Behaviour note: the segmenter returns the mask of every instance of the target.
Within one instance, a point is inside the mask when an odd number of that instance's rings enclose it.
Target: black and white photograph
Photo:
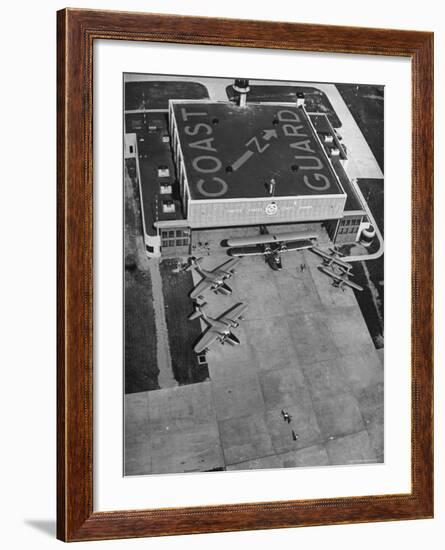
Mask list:
[[[244,76],[228,78],[127,73],[123,75],[124,236],[123,272],[124,334],[124,476],[130,476],[384,463],[384,86],[347,83],[254,80]]]

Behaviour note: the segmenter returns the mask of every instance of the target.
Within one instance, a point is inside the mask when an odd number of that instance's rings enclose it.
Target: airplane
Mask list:
[[[317,236],[312,233],[300,233],[294,232],[292,233],[285,233],[276,235],[272,234],[263,234],[252,237],[248,237],[235,239],[230,239],[226,242],[229,247],[228,254],[236,257],[250,255],[263,255],[269,266],[274,270],[278,270],[282,269],[282,265],[280,255],[281,253],[296,250],[308,249],[312,248],[317,240]]]
[[[349,274],[352,268],[352,265],[340,259],[341,254],[334,249],[330,248],[330,254],[327,253],[320,249],[316,247],[312,247],[310,251],[322,258],[323,266],[329,267],[333,265],[338,267],[344,274]]]
[[[201,267],[200,260],[192,256],[189,261],[188,265],[184,269],[184,271],[189,271],[194,268],[202,276],[202,280],[197,284],[190,294],[191,299],[197,299],[205,290],[210,289],[215,293],[219,293],[229,295],[232,293],[232,289],[225,283],[225,280],[230,278],[235,272],[234,268],[240,260],[237,258],[232,259],[218,266],[212,270],[207,270]]]
[[[349,272],[345,273],[343,270],[341,274],[338,274],[333,271],[322,265],[318,265],[318,270],[325,274],[333,280],[332,285],[343,290],[346,285],[356,290],[360,291],[364,288],[348,279]]]
[[[194,305],[195,311],[189,316],[189,320],[202,318],[209,327],[202,333],[201,337],[194,347],[194,351],[197,353],[207,352],[209,348],[214,342],[219,341],[223,346],[226,342],[233,346],[239,345],[240,341],[237,336],[230,329],[239,327],[239,321],[243,319],[242,314],[247,308],[247,304],[242,303],[238,303],[227,310],[216,318],[208,316],[203,309],[206,304],[205,302],[201,304],[195,301]]]

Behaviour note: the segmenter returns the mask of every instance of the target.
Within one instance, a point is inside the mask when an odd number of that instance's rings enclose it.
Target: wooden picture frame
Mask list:
[[[426,32],[360,28],[147,14],[66,9],[57,13],[58,47],[57,59],[58,83],[57,109],[58,177],[58,412],[57,537],[65,541],[74,541],[293,527],[317,525],[428,518],[433,517],[433,34]],[[412,63],[412,452],[411,469],[412,491],[406,494],[269,502],[246,504],[107,512],[93,512],[93,179],[92,142],[93,116],[93,42],[99,39],[144,42],[148,41],[324,52],[408,57]]]

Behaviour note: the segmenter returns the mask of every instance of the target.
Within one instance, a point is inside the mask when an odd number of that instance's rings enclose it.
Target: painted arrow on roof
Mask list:
[[[278,136],[277,131],[274,129],[267,129],[262,131],[262,139],[263,139],[269,142],[272,137],[277,138]]]
[[[231,164],[232,171],[236,171],[256,153],[249,149],[248,149],[236,160]],[[261,154],[270,147],[270,143],[265,144],[261,144],[258,138],[255,136],[249,140],[245,143],[246,147],[249,147],[252,143],[256,149],[257,153]],[[277,138],[278,136],[276,129],[266,129],[262,131],[262,140],[269,142],[273,138]]]

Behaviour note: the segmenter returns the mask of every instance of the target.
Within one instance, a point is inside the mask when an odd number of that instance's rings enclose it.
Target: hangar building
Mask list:
[[[306,113],[303,98],[299,97],[295,103],[252,103],[242,104],[197,100],[170,100],[168,112],[145,111],[126,115],[125,157],[134,158],[136,174],[139,181],[146,248],[149,256],[176,256],[190,254],[194,230],[227,227],[227,236],[234,227],[323,222],[333,242],[342,243],[357,240],[365,215],[362,205],[344,170],[347,160],[346,152],[325,114]]]

